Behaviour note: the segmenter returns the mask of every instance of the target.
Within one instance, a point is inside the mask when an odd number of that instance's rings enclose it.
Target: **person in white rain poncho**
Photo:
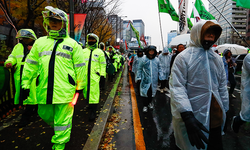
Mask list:
[[[250,122],[250,54],[249,54],[244,58],[243,63],[241,79],[241,99],[242,101],[240,114],[236,117],[233,118],[233,121],[232,128],[234,132],[238,133],[241,125],[242,125],[246,122]]]
[[[168,80],[170,71],[170,67],[171,55],[169,55],[169,51],[168,48],[164,48],[163,51],[164,52],[159,55],[159,59],[163,70],[163,75],[164,75],[161,83],[160,92],[163,93],[167,91],[168,84]]]
[[[157,54],[156,47],[154,46],[148,46],[145,52],[146,57],[143,57],[143,58],[139,64],[136,76],[136,82],[137,80],[140,84],[140,96],[142,96],[143,100],[143,106],[144,104],[143,111],[143,112],[147,112],[149,106],[152,110],[152,105],[150,106],[148,105],[152,103],[151,102],[156,93],[158,82],[158,76],[162,81],[163,75],[162,68],[160,64],[159,60],[156,56]]]
[[[229,102],[227,88],[227,81],[224,66],[221,57],[211,49],[212,45],[217,41],[221,33],[222,29],[218,24],[213,21],[201,21],[192,28],[190,36],[190,46],[177,56],[172,67],[170,79],[171,109],[174,133],[176,144],[180,149],[185,150],[207,149],[210,150],[223,150],[221,133],[225,123],[226,113],[229,108]]]
[[[136,77],[138,66],[138,65],[143,58],[144,56],[143,51],[144,50],[140,48],[137,50],[137,54],[134,58],[132,68],[132,72],[134,73],[134,77]],[[139,92],[140,84],[135,78],[136,86],[139,94]]]

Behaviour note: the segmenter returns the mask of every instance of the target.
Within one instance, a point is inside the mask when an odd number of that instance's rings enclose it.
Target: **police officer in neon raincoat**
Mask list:
[[[86,75],[84,78],[84,96],[87,100],[89,104],[89,120],[93,122],[96,116],[97,106],[99,102],[100,96],[100,89],[99,85],[100,79],[101,77],[105,78],[106,76],[106,61],[105,56],[102,50],[98,48],[99,39],[97,35],[91,33],[87,35],[87,39],[86,48],[82,50],[84,54],[83,59],[85,61],[86,67],[84,71]]]
[[[108,52],[107,52],[112,63],[113,67],[112,66],[113,70],[109,72],[111,73],[108,74],[108,80],[111,82],[113,82],[113,79],[115,75],[114,74],[116,70],[115,64],[117,63],[115,63],[116,57],[114,57],[115,53],[114,48],[113,46],[109,46],[108,48]]]
[[[164,48],[162,53],[160,54],[158,58],[159,58],[163,71],[164,77],[162,80],[160,90],[161,93],[163,93],[167,91],[169,74],[170,73],[170,69],[171,55],[170,56],[168,48]]]
[[[223,63],[221,58],[211,49],[212,45],[216,42],[220,35],[222,30],[220,26],[216,22],[210,21],[201,21],[192,28],[190,36],[191,38],[189,47],[180,53],[175,60],[171,70],[170,81],[171,107],[172,118],[174,133],[176,144],[179,148],[184,150],[209,149],[213,150],[218,149],[223,149],[221,133],[225,123],[226,117],[226,113],[229,108],[229,102],[227,88],[227,81]],[[205,144],[209,142],[209,145]]]
[[[108,68],[107,67],[108,63],[109,65],[110,60],[109,56],[106,51],[105,48],[105,44],[102,42],[100,42],[99,45],[99,47],[103,52],[105,56],[106,64],[106,72]],[[104,77],[103,75],[100,80],[100,88],[103,89],[105,88],[105,80],[106,76]]]
[[[152,105],[150,106],[152,99],[155,97],[157,89],[158,83],[158,76],[161,81],[163,78],[162,66],[161,65],[158,58],[156,56],[157,54],[156,47],[151,45],[150,47],[149,45],[145,53],[146,57],[143,57],[141,61],[138,66],[136,77],[136,81],[140,83],[140,96],[143,97],[143,102],[144,106],[143,108],[143,112],[147,112],[148,111],[148,107],[152,109]]]
[[[23,73],[23,67],[24,65],[31,48],[37,38],[33,30],[29,29],[22,29],[20,30],[19,30],[16,36],[20,41],[19,42],[14,48],[12,52],[9,56],[7,60],[5,62],[5,67],[7,68],[11,68],[14,66],[15,70],[14,75],[16,94],[15,92],[14,104],[18,105],[27,105],[20,122],[18,125],[20,127],[26,126],[29,122],[30,116],[31,116],[33,111],[37,109],[37,108],[38,107],[33,105],[37,104],[36,99],[36,83],[34,78],[31,85],[30,91],[26,91],[29,93],[24,93],[23,90],[20,85],[21,85],[21,81]],[[29,97],[26,96],[29,95]]]
[[[247,54],[243,61],[242,71],[241,78],[241,110],[239,115],[234,117],[233,120],[232,128],[234,132],[238,133],[241,125],[242,125],[247,122],[250,122],[250,54]]]
[[[44,20],[44,29],[48,32],[48,36],[44,36],[36,40],[29,55],[28,56],[24,68],[22,80],[22,87],[25,89],[29,89],[32,80],[37,76],[37,87],[36,91],[38,107],[38,114],[43,120],[54,128],[55,135],[52,137],[51,142],[54,143],[52,149],[58,150],[62,150],[65,148],[65,144],[70,140],[74,107],[71,103],[75,93],[80,92],[83,88],[84,69],[85,65],[83,59],[83,52],[81,46],[73,39],[68,36],[68,18],[66,13],[59,9],[47,6],[43,12],[42,12]]]

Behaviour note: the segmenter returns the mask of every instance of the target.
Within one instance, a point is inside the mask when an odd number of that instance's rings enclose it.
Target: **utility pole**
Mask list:
[[[69,0],[70,8],[70,18],[69,16],[70,20],[70,37],[74,39],[74,1],[73,0]]]

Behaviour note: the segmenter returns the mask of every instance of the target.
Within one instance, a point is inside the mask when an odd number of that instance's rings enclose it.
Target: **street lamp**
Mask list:
[[[74,1],[73,0],[69,0],[70,10],[70,37],[74,39]]]

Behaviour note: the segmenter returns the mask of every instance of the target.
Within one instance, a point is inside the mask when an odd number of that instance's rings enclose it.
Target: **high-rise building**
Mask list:
[[[141,37],[141,36],[146,34],[144,34],[145,32],[145,27],[144,22],[140,19],[136,20],[133,20],[133,25],[135,29],[139,32],[139,36]],[[133,32],[133,37],[135,37],[134,33]]]
[[[128,20],[124,20],[123,23],[123,36],[122,34],[123,39],[127,41],[129,47],[138,47],[139,45],[137,41],[136,36],[132,30],[132,29],[129,24],[130,21]],[[144,32],[145,34],[145,27],[144,22],[140,19],[136,20],[133,20],[133,23],[132,23],[134,27],[139,33],[139,37],[141,37],[143,34],[146,40],[146,38]],[[150,44],[151,42],[151,36],[150,38]]]
[[[117,15],[110,15],[108,18],[108,19],[112,26],[114,35],[115,36],[116,44],[119,43],[122,38],[123,32],[122,34],[123,30],[122,25],[123,24],[123,20]]]
[[[147,45],[151,45],[151,36],[145,36],[145,40],[147,43]]]
[[[246,36],[246,40],[248,40],[250,44],[250,10],[247,10],[247,20],[246,33],[247,31]]]
[[[123,23],[123,33],[122,31],[123,35],[122,36],[124,40],[128,41],[127,42],[131,41],[132,36],[132,32],[131,28],[129,24],[130,20],[124,20]]]
[[[231,0],[210,0],[217,8],[220,11],[224,10],[223,11],[223,13],[222,13],[226,18],[237,30],[243,37],[246,37],[246,32],[247,14],[247,10],[244,8],[240,7],[236,7],[236,2],[235,2]],[[227,22],[213,6],[209,3],[209,12],[214,16],[221,26],[223,30],[219,40],[218,39],[218,44],[228,43],[237,44],[242,44],[243,42],[238,36],[237,34],[230,26]],[[224,5],[226,7],[223,9]]]

